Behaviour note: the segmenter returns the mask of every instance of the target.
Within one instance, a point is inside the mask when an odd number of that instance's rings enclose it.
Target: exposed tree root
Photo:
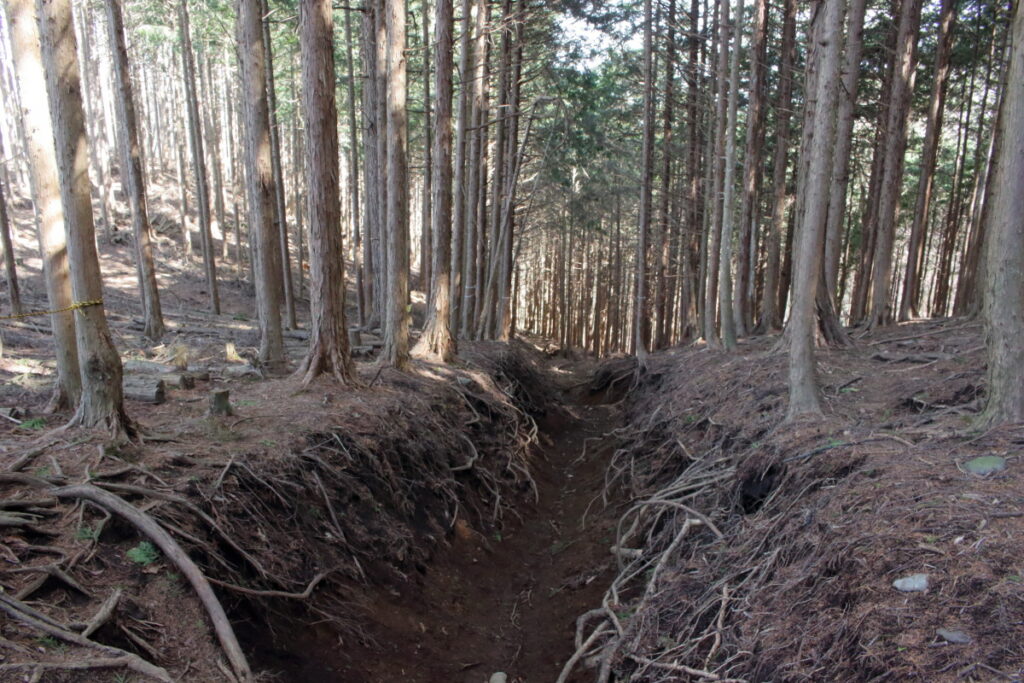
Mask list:
[[[174,539],[151,517],[142,512],[123,499],[109,492],[88,484],[56,488],[53,493],[59,498],[70,498],[87,500],[124,518],[149,537],[180,570],[192,585],[212,620],[215,631],[236,675],[243,680],[251,679],[251,670],[229,620],[205,576]]]

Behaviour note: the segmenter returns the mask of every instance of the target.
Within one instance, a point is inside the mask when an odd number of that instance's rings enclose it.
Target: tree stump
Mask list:
[[[229,398],[229,390],[217,390],[211,392],[209,398],[209,414],[213,416],[230,416],[234,414]]]

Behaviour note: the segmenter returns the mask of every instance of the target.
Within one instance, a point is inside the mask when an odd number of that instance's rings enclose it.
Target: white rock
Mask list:
[[[893,587],[902,592],[918,592],[927,590],[929,583],[927,574],[922,573],[918,573],[897,579],[892,583]]]
[[[501,672],[497,672],[492,674],[489,680],[489,683],[508,683],[508,677],[506,673]]]

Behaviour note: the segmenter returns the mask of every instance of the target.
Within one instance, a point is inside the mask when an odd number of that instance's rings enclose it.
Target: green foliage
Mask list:
[[[129,561],[142,566],[147,566],[152,564],[159,559],[159,551],[149,541],[142,541],[136,546],[127,551],[126,556]]]
[[[32,430],[40,430],[46,427],[46,422],[44,418],[38,417],[22,421],[20,425],[22,428]]]
[[[97,540],[99,536],[99,529],[94,527],[82,526],[76,532],[76,539],[81,540],[86,540],[90,541]]]

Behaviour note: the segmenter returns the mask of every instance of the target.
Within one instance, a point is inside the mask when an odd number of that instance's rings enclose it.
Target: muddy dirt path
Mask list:
[[[507,672],[510,682],[553,683],[572,652],[576,617],[598,602],[614,570],[608,549],[614,537],[615,510],[605,509],[599,499],[611,446],[599,438],[616,426],[617,411],[609,406],[567,405],[562,414],[541,423],[541,446],[532,467],[539,491],[539,501],[518,507],[522,520],[510,519],[503,534],[488,538],[460,524],[449,548],[439,553],[424,573],[397,594],[382,597],[368,607],[374,623],[368,630],[380,648],[353,648],[351,643],[308,642],[303,662],[288,662],[283,680],[300,681],[486,683],[493,672]],[[580,457],[588,440],[585,459]]]

